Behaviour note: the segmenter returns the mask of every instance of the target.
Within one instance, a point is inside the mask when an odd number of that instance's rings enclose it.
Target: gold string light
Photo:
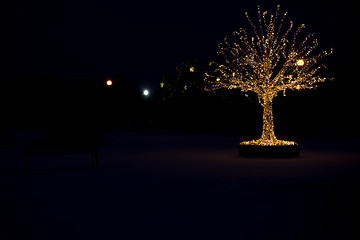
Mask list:
[[[295,142],[279,140],[275,137],[274,129],[272,103],[273,99],[279,92],[283,92],[284,96],[286,90],[297,90],[310,89],[315,87],[317,83],[324,82],[326,78],[318,76],[318,71],[326,66],[318,64],[318,60],[332,53],[332,49],[329,51],[321,51],[319,54],[314,51],[318,46],[318,42],[312,33],[305,36],[302,40],[298,40],[300,34],[305,27],[305,24],[300,24],[290,39],[290,37],[294,24],[291,20],[287,28],[283,27],[287,12],[280,14],[280,7],[278,4],[275,14],[270,14],[266,11],[262,11],[258,5],[258,23],[252,21],[246,11],[245,15],[251,27],[251,36],[245,28],[232,32],[237,41],[230,41],[226,35],[223,42],[218,45],[218,55],[222,55],[226,60],[222,63],[210,62],[210,68],[213,70],[206,73],[207,90],[215,90],[220,88],[235,89],[239,89],[245,92],[250,91],[255,92],[263,109],[263,129],[261,138],[257,140],[247,141],[239,144],[268,146],[275,145],[295,145]]]

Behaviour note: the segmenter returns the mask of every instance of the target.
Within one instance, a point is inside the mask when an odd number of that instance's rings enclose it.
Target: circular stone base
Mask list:
[[[239,156],[250,157],[255,157],[259,156],[264,157],[286,157],[299,156],[299,146],[298,144],[290,145],[277,145],[269,146],[259,145],[255,145],[239,144],[238,147],[239,152]]]

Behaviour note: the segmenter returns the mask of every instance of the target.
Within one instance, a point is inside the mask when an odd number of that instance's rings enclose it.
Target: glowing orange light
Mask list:
[[[304,64],[304,60],[300,59],[301,60],[298,60],[296,64],[299,66],[303,66]]]
[[[111,86],[112,85],[112,81],[111,80],[107,80],[106,84],[107,86]]]

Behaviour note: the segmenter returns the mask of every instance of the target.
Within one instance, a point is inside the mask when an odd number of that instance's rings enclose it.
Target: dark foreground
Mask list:
[[[179,134],[141,134],[121,132],[104,133],[107,144],[99,148],[100,169],[90,169],[90,156],[66,156],[38,157],[31,160],[31,172],[21,171],[23,153],[21,141],[25,141],[24,133],[19,134],[19,144],[0,146],[1,156],[0,239],[154,239],[338,239],[359,239],[359,215],[360,159],[359,140],[351,139],[349,144],[344,138],[323,138],[305,137],[297,140],[301,146],[301,156],[293,158],[242,158],[237,156],[237,145],[242,138],[231,136],[190,136]]]

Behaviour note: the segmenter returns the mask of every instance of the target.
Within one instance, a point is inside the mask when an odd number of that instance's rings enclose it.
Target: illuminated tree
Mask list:
[[[168,102],[175,101],[180,98],[198,95],[204,90],[204,80],[205,70],[206,66],[197,60],[195,59],[193,60],[187,60],[182,62],[176,67],[177,73],[176,77],[172,77],[171,75],[165,74],[160,84],[162,99],[164,102]]]
[[[280,6],[277,6],[275,14],[270,14],[266,11],[262,12],[258,6],[258,22],[253,22],[247,12],[245,15],[251,27],[249,32],[244,28],[234,31],[232,37],[234,41],[225,36],[224,42],[220,43],[218,47],[218,55],[224,56],[225,60],[221,63],[211,62],[210,65],[211,70],[207,72],[205,80],[207,84],[207,90],[213,90],[222,88],[233,89],[239,89],[244,92],[251,91],[257,94],[260,103],[263,109],[263,129],[261,139],[240,143],[247,145],[260,145],[264,146],[281,145],[293,145],[297,143],[293,142],[278,140],[275,135],[274,130],[272,102],[279,92],[285,93],[286,90],[299,90],[314,88],[318,82],[323,82],[327,79],[319,76],[319,70],[326,67],[318,64],[319,59],[332,53],[332,51],[323,51],[316,53],[315,49],[318,47],[318,42],[313,33],[302,36],[302,31],[306,25],[300,24],[294,32],[292,32],[294,23],[290,21],[288,26],[284,27],[284,23],[287,13],[280,14]]]

